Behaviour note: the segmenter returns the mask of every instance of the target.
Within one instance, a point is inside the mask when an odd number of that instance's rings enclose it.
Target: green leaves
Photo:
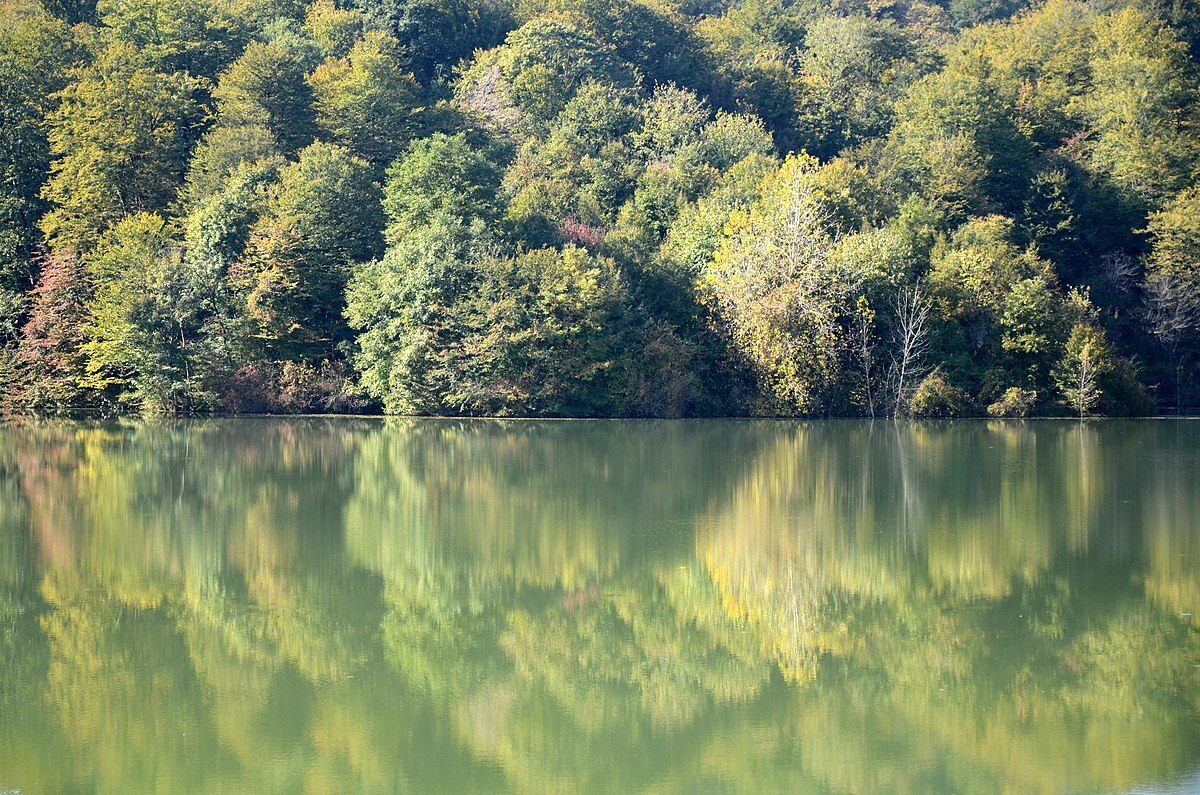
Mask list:
[[[383,206],[389,220],[387,235],[390,242],[394,242],[421,225],[429,223],[440,213],[450,213],[468,221],[474,219],[491,223],[495,218],[500,171],[461,134],[453,136],[437,134],[429,138],[414,142],[388,169]]]
[[[195,283],[183,262],[175,233],[158,214],[139,213],[122,220],[102,237],[88,264],[96,294],[89,308],[88,342],[82,347],[88,358],[84,386],[110,395],[146,413],[174,413],[203,406],[196,371],[202,284]]]
[[[283,153],[291,155],[311,141],[315,133],[313,125],[312,92],[305,80],[308,65],[300,53],[279,42],[252,42],[220,78],[213,94],[217,104],[217,128],[260,127],[269,130]]]
[[[245,258],[230,278],[245,297],[246,313],[255,325],[257,340],[265,352],[282,359],[298,356],[328,356],[347,335],[343,318],[344,290],[353,263],[366,261],[380,252],[382,218],[378,186],[372,180],[368,164],[337,145],[314,143],[300,152],[298,161],[281,169],[278,184],[270,190],[265,211],[253,226]]]
[[[102,51],[92,65],[80,68],[73,82],[58,94],[59,107],[48,117],[49,141],[54,160],[41,196],[57,205],[42,219],[41,228],[53,246],[83,251],[92,247],[106,228],[131,212],[164,208],[181,181],[188,144],[199,110],[193,96],[199,82],[183,74],[166,74],[141,66],[136,50],[129,45],[115,44]]]
[[[417,84],[402,68],[399,47],[395,39],[380,31],[372,31],[352,47],[345,58],[333,57],[319,66],[308,79],[313,89],[318,124],[339,142],[378,168],[396,158],[416,129]]]
[[[1198,149],[1195,134],[1188,128],[1196,95],[1195,64],[1189,63],[1185,46],[1167,27],[1140,9],[1130,7],[1098,19],[1095,26],[1095,42],[1091,62],[1092,90],[1077,101],[1094,137],[1087,149],[1093,167],[1111,177],[1117,185],[1138,200],[1152,203],[1180,189],[1193,169]]]
[[[747,212],[732,219],[726,239],[697,283],[719,316],[734,346],[752,362],[769,409],[786,413],[819,411],[827,402],[829,385],[834,377],[842,330],[839,321],[858,286],[854,273],[831,267],[829,257],[833,242],[828,214],[818,200],[812,179],[816,164],[812,157],[792,157],[762,183],[762,197]]]
[[[1067,405],[1082,418],[1095,406],[1102,396],[1100,380],[1113,366],[1111,348],[1103,332],[1091,325],[1082,323],[1075,325],[1066,344],[1063,355],[1054,368],[1053,377]]]
[[[1006,392],[1056,394],[1051,372],[1079,321],[1105,330],[1116,346],[1099,411],[1138,393],[1132,358],[1145,363],[1149,381],[1174,382],[1179,403],[1193,381],[1200,300],[1195,273],[1196,70],[1187,53],[1196,23],[1187,9],[1095,8],[1080,1],[905,3],[890,10],[759,0],[662,7],[635,0],[499,3],[488,0],[360,0],[351,8],[326,0],[264,5],[256,0],[100,0],[99,5],[51,3],[61,16],[95,22],[72,29],[29,0],[11,0],[0,12],[0,293],[7,316],[0,325],[0,372],[10,373],[41,262],[37,247],[93,264],[126,218],[158,218],[170,243],[126,255],[163,295],[161,308],[110,307],[95,330],[96,384],[163,407],[200,405],[191,383],[224,384],[206,395],[259,394],[243,406],[332,405],[270,398],[244,385],[299,394],[338,381],[353,354],[373,396],[399,411],[670,413],[701,405],[718,412],[858,412],[896,385],[866,384],[861,352],[896,336],[895,297],[927,284],[933,303],[924,374],[939,366],[969,411],[997,403]],[[121,324],[179,310],[200,342],[184,358],[204,371],[157,391],[137,392],[134,360],[108,350],[140,350]],[[603,324],[550,322],[573,291],[589,296],[577,311]],[[555,355],[577,367],[579,387],[548,363]],[[546,284],[561,276],[567,292],[549,301]],[[524,384],[547,373],[545,394]]]
[[[636,84],[636,76],[627,64],[621,63],[610,47],[594,39],[571,18],[565,15],[540,17],[511,32],[501,47],[478,54],[464,72],[456,89],[456,100],[460,107],[490,129],[519,138],[545,133],[552,121],[570,100],[580,86],[590,81],[628,88]]]

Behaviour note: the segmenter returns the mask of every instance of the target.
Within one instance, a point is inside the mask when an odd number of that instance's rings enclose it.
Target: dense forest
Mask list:
[[[1186,0],[739,0],[257,0],[0,0],[0,398],[5,414],[372,411],[412,414],[583,416],[805,415],[919,416],[1146,413],[1200,404],[1200,3]]]

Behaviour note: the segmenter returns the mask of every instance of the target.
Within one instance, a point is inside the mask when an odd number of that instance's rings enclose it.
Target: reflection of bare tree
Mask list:
[[[910,446],[907,442],[911,437],[914,426],[903,427],[894,420],[893,425],[895,442],[897,469],[899,474],[902,499],[902,505],[898,517],[902,536],[915,548],[917,544],[916,536],[922,525],[921,500],[921,490],[914,480],[910,460]]]

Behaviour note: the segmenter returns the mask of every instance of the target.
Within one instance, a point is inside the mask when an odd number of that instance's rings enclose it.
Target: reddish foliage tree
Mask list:
[[[28,319],[22,328],[15,356],[17,372],[3,395],[2,407],[6,414],[53,413],[84,407],[89,399],[89,392],[79,385],[87,360],[81,348],[88,338],[85,329],[88,303],[92,295],[87,272],[76,254],[65,252],[39,256],[40,278],[32,293]]]
[[[560,227],[560,232],[566,241],[594,250],[604,243],[605,233],[603,229],[592,226],[572,216],[563,221]]]

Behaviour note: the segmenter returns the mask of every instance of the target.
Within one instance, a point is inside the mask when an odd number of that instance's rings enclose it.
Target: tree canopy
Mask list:
[[[111,411],[363,410],[448,414],[669,415],[1079,414],[1080,389],[1066,374],[1084,351],[1101,358],[1084,414],[1193,409],[1200,401],[1200,293],[1195,246],[1200,170],[1200,17],[1194,3],[1091,5],[1080,0],[909,2],[899,4],[578,0],[548,4],[510,0],[319,0],[266,5],[252,0],[101,0],[96,5],[5,0],[0,11],[0,384],[7,412],[90,404]],[[53,401],[34,389],[33,345],[76,346],[91,365],[54,367]],[[65,273],[89,274],[65,293]],[[132,242],[152,225],[155,245]]]

